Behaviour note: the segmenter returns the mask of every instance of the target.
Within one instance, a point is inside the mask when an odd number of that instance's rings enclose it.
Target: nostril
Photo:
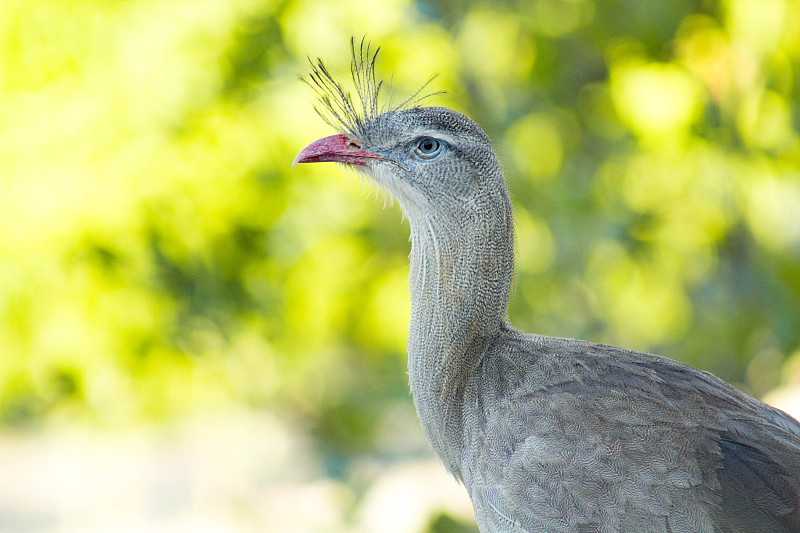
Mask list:
[[[361,148],[361,146],[355,142],[354,141],[350,141],[347,148],[360,150]]]

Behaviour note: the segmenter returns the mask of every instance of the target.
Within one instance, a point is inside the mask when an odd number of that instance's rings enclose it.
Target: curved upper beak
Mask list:
[[[328,162],[338,162],[366,166],[366,160],[370,158],[377,159],[383,158],[382,156],[361,149],[361,146],[342,134],[338,134],[319,139],[313,142],[300,151],[294,160],[292,166],[301,163]]]

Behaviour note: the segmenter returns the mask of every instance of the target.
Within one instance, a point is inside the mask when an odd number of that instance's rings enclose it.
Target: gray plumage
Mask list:
[[[514,227],[512,209],[503,176],[487,136],[478,125],[462,114],[442,107],[376,107],[379,85],[374,82],[374,57],[364,45],[353,48],[359,107],[318,62],[311,77],[323,96],[321,113],[342,132],[304,148],[295,162],[340,161],[360,170],[395,197],[410,222],[412,245],[409,281],[412,305],[407,362],[413,396],[425,434],[447,469],[464,484],[472,500],[479,529],[485,533],[514,532],[705,532],[800,532],[800,424],[786,414],[752,398],[710,374],[662,357],[587,342],[520,333],[508,323],[507,306],[513,271]]]

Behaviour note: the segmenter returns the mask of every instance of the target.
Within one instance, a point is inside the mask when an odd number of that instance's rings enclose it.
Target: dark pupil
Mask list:
[[[430,153],[436,150],[437,146],[437,142],[432,139],[427,139],[420,142],[420,147],[421,151],[426,153]]]

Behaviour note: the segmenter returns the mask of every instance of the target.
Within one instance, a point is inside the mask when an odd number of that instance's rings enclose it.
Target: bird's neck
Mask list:
[[[461,477],[460,460],[463,437],[462,407],[465,386],[479,365],[488,346],[494,340],[507,318],[507,307],[513,267],[513,220],[507,194],[504,189],[498,198],[486,200],[487,206],[473,206],[461,211],[464,215],[462,219],[443,217],[410,217],[412,236],[410,283],[412,306],[408,349],[410,382],[416,407],[427,436],[436,452],[453,475]]]

